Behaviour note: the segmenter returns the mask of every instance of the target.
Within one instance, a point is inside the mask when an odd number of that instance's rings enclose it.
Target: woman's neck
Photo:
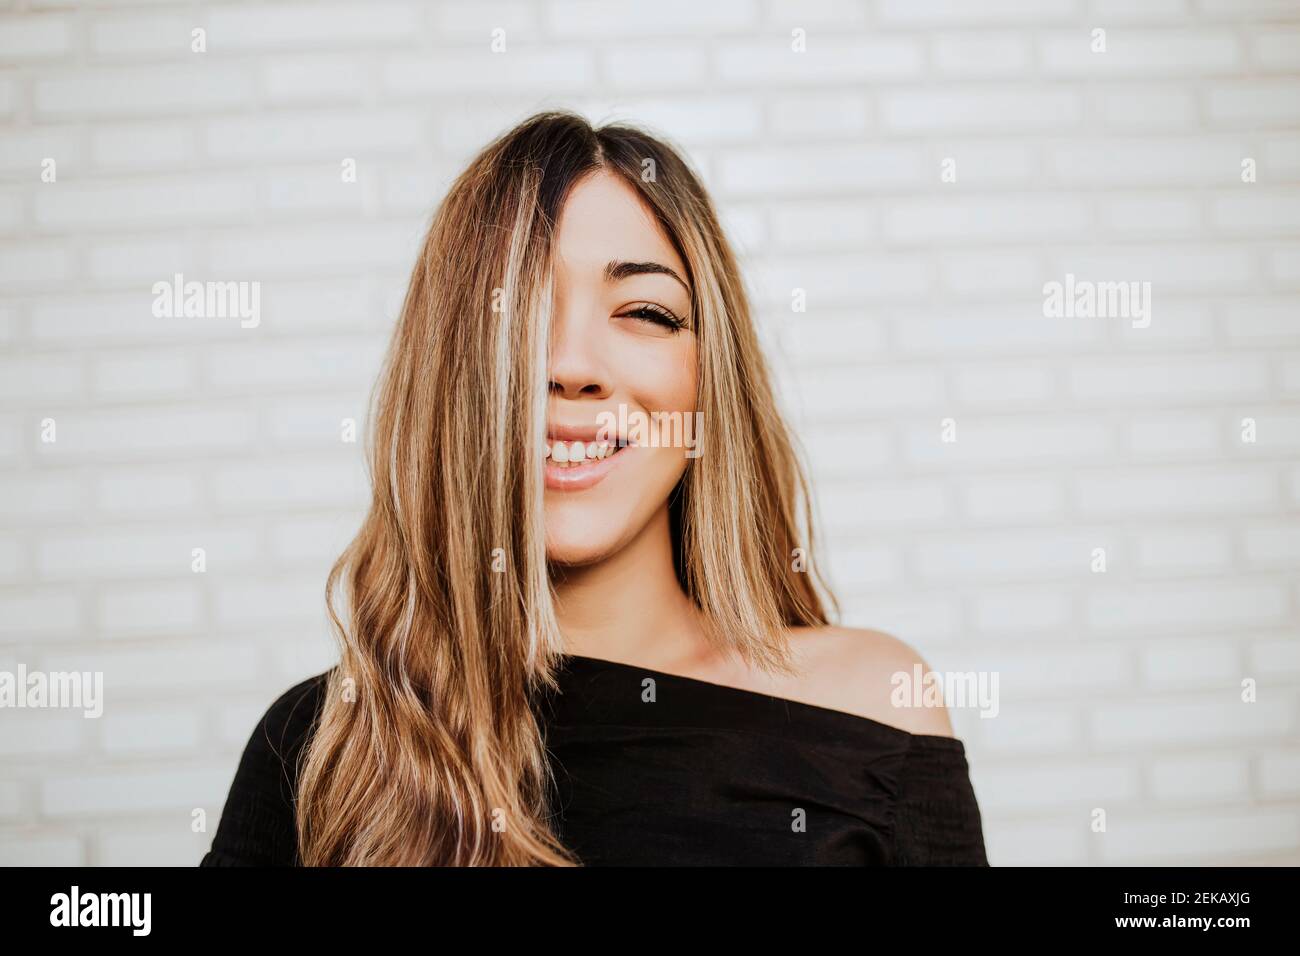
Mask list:
[[[631,543],[606,559],[588,566],[556,568],[552,571],[556,597],[556,611],[568,654],[655,666],[667,662],[696,658],[706,652],[698,610],[682,589],[674,566],[668,510],[666,504]]]

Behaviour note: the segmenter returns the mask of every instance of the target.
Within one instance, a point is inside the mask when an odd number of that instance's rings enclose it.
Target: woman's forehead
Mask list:
[[[650,261],[663,263],[682,275],[686,274],[685,266],[652,212],[632,187],[617,176],[605,170],[599,170],[579,180],[570,191],[560,214],[556,236],[556,256],[569,268],[603,270],[610,261]]]

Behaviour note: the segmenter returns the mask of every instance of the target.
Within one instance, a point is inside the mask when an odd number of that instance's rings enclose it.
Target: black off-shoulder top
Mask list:
[[[556,835],[585,865],[821,865],[988,866],[980,815],[962,742],[956,738],[915,734],[853,714],[627,664],[571,655],[563,657],[559,694],[547,694],[539,706],[555,783],[552,805]],[[322,705],[326,673],[303,681],[276,700],[254,730],[241,759],[211,848],[201,866],[294,865],[298,862],[293,810],[299,760]]]

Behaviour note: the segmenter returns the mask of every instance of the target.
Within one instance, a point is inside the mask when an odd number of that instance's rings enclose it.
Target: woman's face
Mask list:
[[[574,184],[557,222],[545,470],[545,522],[548,559],[563,565],[584,565],[599,561],[629,545],[665,503],[687,465],[686,447],[669,447],[676,436],[694,435],[696,392],[696,337],[689,327],[692,301],[684,264],[634,190],[615,175],[600,169]],[[646,428],[658,413],[674,414],[690,431],[668,427],[664,418],[656,440]],[[619,447],[619,437],[637,443]]]

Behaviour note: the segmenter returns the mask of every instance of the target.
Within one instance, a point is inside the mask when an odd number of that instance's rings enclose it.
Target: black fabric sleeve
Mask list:
[[[242,755],[211,848],[198,865],[205,867],[234,866],[290,866],[298,863],[294,808],[298,777],[299,761],[323,705],[327,672],[299,683],[279,697],[257,723]]]
[[[955,738],[914,734],[903,762],[895,811],[893,863],[902,866],[988,866],[980,812],[971,781],[963,743]]]

